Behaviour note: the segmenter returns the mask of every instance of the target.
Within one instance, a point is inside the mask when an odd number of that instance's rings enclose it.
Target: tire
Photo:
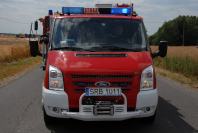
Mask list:
[[[157,113],[156,111],[155,114],[153,116],[142,118],[142,122],[145,124],[147,124],[152,125],[155,121]]]
[[[54,124],[56,120],[56,118],[52,117],[47,115],[45,110],[43,108],[43,112],[44,122],[47,127]]]

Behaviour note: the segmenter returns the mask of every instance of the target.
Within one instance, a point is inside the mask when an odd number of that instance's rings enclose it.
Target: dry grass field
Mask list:
[[[28,41],[27,39],[16,38],[13,36],[0,36],[0,86],[10,78],[17,76],[18,74],[28,70],[30,69],[41,62],[41,58],[39,57],[34,58],[30,56]]]
[[[0,45],[17,45],[23,43],[27,43],[27,39],[23,38],[17,38],[14,36],[0,36]]]
[[[181,46],[177,47],[169,47],[168,52],[168,54],[166,58],[156,58],[154,61],[155,65],[160,68],[170,71],[171,72],[167,74],[167,71],[166,74],[168,76],[173,76],[170,74],[175,73],[180,74],[186,77],[186,79],[184,79],[184,77],[176,75],[175,74],[174,79],[181,80],[186,83],[191,82],[197,87],[198,87],[198,49],[196,46],[186,47]],[[154,51],[158,49],[156,46],[154,46],[150,48],[152,48],[152,51]],[[162,72],[162,70],[159,71]],[[190,79],[187,79],[188,78]]]
[[[168,57],[182,57],[180,58],[185,57],[183,58],[187,57],[192,58],[190,59],[197,60],[198,62],[198,48],[195,46],[169,46],[168,51]],[[152,51],[154,51],[158,49],[158,48],[159,47],[155,46],[150,47],[152,48]]]
[[[0,63],[2,63],[16,61],[16,60],[26,58],[30,56],[29,51],[28,41],[26,39],[16,38],[13,36],[11,37],[0,37]]]

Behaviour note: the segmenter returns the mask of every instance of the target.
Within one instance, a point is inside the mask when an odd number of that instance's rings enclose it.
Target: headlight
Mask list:
[[[62,73],[58,68],[51,66],[49,66],[49,88],[50,90],[63,91],[64,89],[63,77]]]
[[[153,66],[151,66],[147,67],[147,68],[143,70],[141,77],[141,90],[144,90],[142,91],[146,90],[150,90],[154,88],[153,84],[154,82],[154,71]]]

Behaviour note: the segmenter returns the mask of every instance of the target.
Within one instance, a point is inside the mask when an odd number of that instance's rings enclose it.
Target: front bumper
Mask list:
[[[125,120],[133,118],[140,118],[152,116],[154,115],[157,107],[158,101],[158,91],[157,89],[146,91],[140,91],[137,97],[136,110],[132,112],[127,112],[127,103],[123,104],[125,105],[114,105],[115,110],[114,115],[110,116],[111,115],[100,115],[98,116],[93,114],[93,105],[79,105],[79,112],[69,112],[69,106],[68,95],[63,91],[55,91],[49,90],[43,87],[42,98],[42,102],[47,115],[58,118],[69,118],[81,120],[86,121],[118,121]],[[116,112],[117,108],[122,110],[121,112]],[[82,95],[79,103],[81,103]],[[126,96],[125,99],[126,100]]]

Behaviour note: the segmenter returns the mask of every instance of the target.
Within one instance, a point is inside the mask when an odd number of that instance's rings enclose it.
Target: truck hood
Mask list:
[[[54,66],[58,68],[64,73],[79,72],[81,73],[86,72],[84,73],[92,72],[90,73],[97,72],[97,73],[104,72],[110,73],[117,72],[142,72],[143,69],[152,64],[152,59],[149,52],[78,52],[58,51],[50,51],[48,54],[48,65],[50,65]]]
[[[69,99],[69,106],[70,110],[79,109],[79,100],[84,92],[84,87],[75,84],[78,83],[89,83],[85,85],[88,87],[95,86],[90,84],[105,80],[106,81],[113,83],[113,82],[118,83],[122,82],[123,83],[127,83],[127,86],[121,88],[127,90],[125,94],[127,98],[127,107],[133,110],[136,106],[137,95],[139,91],[140,87],[140,80],[143,69],[152,64],[152,59],[149,52],[103,52],[77,52],[55,51],[50,51],[48,54],[48,61],[47,66],[51,65],[58,68],[63,72],[65,85],[64,87]],[[48,83],[48,75],[46,75],[45,83],[49,84]],[[46,74],[48,74],[48,66],[47,68]],[[121,87],[118,84],[117,87]]]

